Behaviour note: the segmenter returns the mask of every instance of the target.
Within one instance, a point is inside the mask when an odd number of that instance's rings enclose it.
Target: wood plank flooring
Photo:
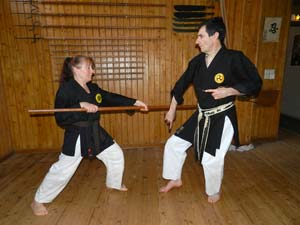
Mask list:
[[[55,199],[53,203],[47,204],[49,215],[42,217],[37,217],[32,214],[30,204],[37,188],[52,163],[56,161],[58,153],[36,154],[16,154],[0,163],[0,225],[7,225],[165,225],[261,225],[300,225],[300,135],[286,131],[282,131],[277,141],[272,142],[258,143],[255,149],[247,152],[229,152],[226,159],[221,201],[215,204],[208,204],[204,192],[204,183],[202,167],[194,161],[192,149],[190,150],[183,171],[183,186],[166,194],[158,193],[158,189],[166,182],[161,178],[163,150],[158,148],[148,148],[124,150],[126,163],[124,182],[129,188],[129,192],[121,192],[105,189],[105,167],[99,160],[83,160],[75,175],[62,193]]]

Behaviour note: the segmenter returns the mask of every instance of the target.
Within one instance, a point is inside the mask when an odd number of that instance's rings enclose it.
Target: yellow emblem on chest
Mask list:
[[[102,96],[99,92],[98,94],[96,94],[95,98],[97,102],[97,103],[101,103],[102,101]]]
[[[214,77],[214,81],[219,84],[224,82],[224,74],[220,73],[217,73]]]

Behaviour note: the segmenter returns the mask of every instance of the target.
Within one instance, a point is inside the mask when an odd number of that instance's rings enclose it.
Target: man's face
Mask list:
[[[209,53],[211,50],[213,45],[214,35],[210,36],[208,34],[206,31],[206,26],[202,26],[199,30],[198,32],[198,36],[195,43],[200,47],[201,51],[201,52],[205,53]]]

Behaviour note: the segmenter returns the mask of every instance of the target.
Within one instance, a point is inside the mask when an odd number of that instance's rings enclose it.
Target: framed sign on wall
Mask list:
[[[282,17],[266,17],[265,20],[264,24],[263,37],[263,41],[266,42],[279,42],[280,33]]]

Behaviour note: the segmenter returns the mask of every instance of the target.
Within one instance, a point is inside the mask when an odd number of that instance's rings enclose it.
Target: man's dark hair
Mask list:
[[[204,26],[206,26],[206,32],[207,32],[209,36],[211,36],[215,34],[215,32],[218,32],[219,34],[219,39],[222,46],[224,46],[224,41],[226,33],[226,28],[224,23],[222,17],[214,17],[207,20],[200,24],[200,28]]]

